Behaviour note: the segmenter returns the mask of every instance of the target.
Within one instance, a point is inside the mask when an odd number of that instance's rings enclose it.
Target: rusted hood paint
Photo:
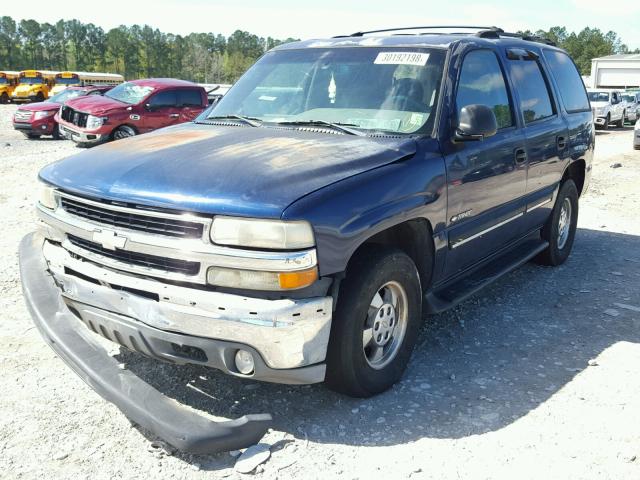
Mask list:
[[[327,185],[412,155],[417,150],[413,139],[380,139],[280,129],[186,124],[93,148],[46,167],[39,173],[43,180],[74,193],[92,197],[212,214],[227,214],[245,216],[280,217],[285,208],[298,199]]]

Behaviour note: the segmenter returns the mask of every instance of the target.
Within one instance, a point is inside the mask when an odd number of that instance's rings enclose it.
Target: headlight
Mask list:
[[[34,119],[37,120],[48,117],[52,116],[56,113],[55,110],[53,111],[39,111],[35,113]]]
[[[92,115],[88,115],[86,124],[86,128],[89,129],[96,129],[102,126],[106,120],[106,117],[97,117]]]
[[[248,219],[232,217],[216,216],[211,227],[211,240],[217,244],[244,247],[256,248],[279,249],[283,250],[309,248],[315,245],[313,231],[309,223],[302,221],[289,221],[254,219]]]
[[[49,209],[54,210],[57,206],[57,202],[54,188],[46,184],[42,183],[40,185],[39,200],[39,204]]]
[[[224,287],[271,291],[300,289],[310,285],[318,279],[318,272],[317,267],[299,271],[285,272],[272,272],[245,270],[220,267],[210,267],[207,272],[207,282],[212,285]]]

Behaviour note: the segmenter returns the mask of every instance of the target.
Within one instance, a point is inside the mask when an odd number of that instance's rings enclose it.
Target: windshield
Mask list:
[[[79,78],[64,78],[58,77],[54,80],[56,84],[69,85],[73,85],[81,83]]]
[[[7,78],[3,77],[0,77],[0,84],[7,84],[8,82]]]
[[[367,131],[380,131],[409,134],[426,131],[432,127],[442,77],[445,51],[438,49],[423,49],[408,47],[382,48],[368,47],[347,47],[349,48],[282,50],[268,53],[257,62],[217,104],[208,117],[243,116],[271,123],[326,122],[350,126]]]
[[[76,89],[67,89],[49,98],[48,101],[53,102],[59,103],[63,103],[66,101],[79,96],[86,95],[86,90]]]
[[[20,78],[20,83],[23,84],[42,84],[43,82],[43,78],[41,77],[24,77]]]
[[[609,93],[607,92],[588,92],[588,97],[591,102],[608,102],[609,100]]]
[[[625,94],[621,97],[627,102],[634,103],[636,103],[636,97],[635,95]]]
[[[137,85],[133,83],[127,82],[119,85],[105,93],[105,96],[128,104],[137,104],[149,95],[154,89],[153,87]]]

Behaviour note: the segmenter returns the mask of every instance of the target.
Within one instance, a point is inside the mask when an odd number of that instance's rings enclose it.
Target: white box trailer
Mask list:
[[[590,79],[591,83],[590,87],[597,88],[615,88],[619,89],[634,88],[640,87],[640,54],[617,54],[593,59],[592,62]]]

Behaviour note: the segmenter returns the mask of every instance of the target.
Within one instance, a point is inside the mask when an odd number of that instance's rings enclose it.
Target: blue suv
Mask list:
[[[394,35],[389,31],[361,32],[348,36],[292,43],[270,50],[250,68],[219,102],[195,121],[81,152],[40,171],[39,230],[23,239],[20,250],[23,288],[34,320],[45,339],[99,394],[118,405],[130,418],[185,451],[201,452],[242,447],[259,439],[269,425],[270,414],[256,414],[217,424],[177,405],[110,357],[96,342],[96,334],[150,357],[175,363],[208,366],[238,377],[293,384],[324,382],[333,389],[361,398],[385,391],[403,376],[425,316],[450,308],[529,259],[551,267],[562,264],[570,255],[576,231],[579,198],[588,188],[595,140],[592,113],[580,75],[568,53],[541,39],[520,37],[492,27],[447,34],[419,26]]]

